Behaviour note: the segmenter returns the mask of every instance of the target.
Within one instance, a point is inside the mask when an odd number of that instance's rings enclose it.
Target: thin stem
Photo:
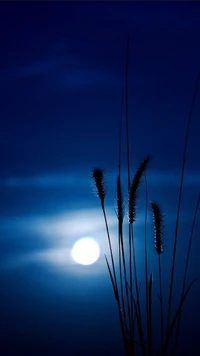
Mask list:
[[[125,352],[127,356],[131,356],[130,352],[130,348],[127,342],[127,339],[124,327],[124,325],[121,311],[121,307],[119,297],[119,293],[117,284],[117,280],[116,275],[114,261],[111,242],[110,236],[107,219],[104,205],[103,203],[101,204],[105,222],[107,234],[109,245],[111,260],[113,272],[114,280],[113,289],[114,287],[114,292],[116,299],[118,308],[118,312],[120,320],[120,322],[122,333],[123,340],[124,342]],[[109,267],[108,263],[107,261],[107,264]],[[111,273],[110,274],[112,277]]]
[[[130,157],[129,138],[129,129],[128,110],[128,79],[129,59],[129,53],[130,41],[130,37],[128,34],[127,39],[126,58],[126,78],[125,82],[126,96],[125,95],[126,103],[126,137],[127,157],[127,164],[128,184],[128,190],[129,192],[130,184]],[[132,292],[133,290],[133,286],[132,267],[132,249],[131,232],[131,228],[129,224],[129,266],[130,284],[130,288]],[[132,325],[131,329],[133,328],[134,318],[133,307],[133,303],[131,298],[131,315]]]
[[[182,290],[181,299],[182,299],[185,292],[185,288],[187,276],[187,274],[189,262],[191,250],[193,237],[195,224],[200,201],[200,195],[199,193],[195,209],[192,225],[189,242],[188,246],[186,262],[184,274]],[[179,332],[180,330],[181,312],[180,312],[179,316],[178,321],[175,338],[175,342],[174,353],[176,354],[177,347],[178,343]]]
[[[119,260],[120,280],[121,293],[122,303],[122,311],[125,325],[126,333],[128,333],[127,321],[126,314],[123,285],[122,269],[123,249],[123,216],[120,216],[120,212],[118,210],[118,254]],[[119,141],[118,162],[118,176],[119,182],[118,182],[121,189],[121,149],[122,133],[122,129],[123,109],[123,91],[122,89],[121,102],[120,110],[119,125]],[[128,307],[129,303],[127,298]],[[121,205],[121,211],[123,208]],[[124,262],[123,264],[123,265],[125,269]],[[120,197],[117,198],[120,199]],[[118,192],[118,187],[117,190]],[[130,318],[129,321],[130,323]],[[121,203],[122,204],[122,200]]]
[[[164,339],[164,329],[163,312],[163,304],[162,287],[162,281],[161,264],[161,256],[162,255],[158,254],[158,263],[159,277],[159,281],[160,297],[160,313],[161,321],[160,319],[161,325],[161,347],[163,347]]]
[[[120,231],[120,241],[121,247],[122,259],[124,274],[125,284],[126,298],[128,311],[129,325],[131,332],[132,337],[134,337],[134,325],[131,321],[131,315],[130,304],[128,291],[127,280],[126,263],[124,247],[123,238],[123,231],[124,230]]]
[[[115,286],[117,292],[118,290],[117,285],[117,281],[115,269],[114,260],[112,249],[111,241],[110,236],[108,225],[105,209],[104,204],[100,204],[102,205],[102,209],[104,217],[106,228],[108,240],[110,253],[112,266],[114,278]]]
[[[118,171],[120,177],[121,169],[121,149],[122,133],[122,123],[123,113],[123,109],[124,93],[122,89],[121,104],[120,114],[119,131],[119,144],[118,161]]]
[[[149,349],[149,356],[153,355],[152,354],[152,288],[153,276],[151,271],[150,276],[150,278],[148,288],[148,296],[149,296],[148,300],[149,320],[149,343],[148,347]]]
[[[137,303],[138,310],[139,322],[138,326],[140,339],[141,340],[141,344],[144,345],[143,329],[142,326],[141,310],[140,306],[139,291],[138,285],[137,270],[136,258],[135,249],[134,237],[133,230],[133,226],[131,223],[131,236],[133,252],[133,257],[134,275],[136,289]],[[145,355],[145,348],[143,348],[142,351],[143,351],[143,355]]]
[[[148,205],[148,190],[146,174],[144,171],[145,185],[145,214],[144,229],[145,227],[144,236],[144,240],[145,258],[145,280],[146,298],[146,312],[147,324],[147,328],[148,344],[149,342],[149,318],[148,299],[148,264],[147,245],[147,223]]]
[[[166,340],[165,341],[162,352],[161,353],[162,356],[166,356],[168,346],[176,324],[179,316],[181,312],[185,299],[194,283],[198,280],[196,279],[194,279],[189,285],[184,293],[184,294],[180,302],[173,319],[169,328],[167,332]]]
[[[124,322],[126,333],[127,335],[128,333],[127,320],[126,313],[124,297],[123,279],[122,272],[122,253],[121,248],[122,248],[121,244],[122,234],[122,227],[119,226],[118,229],[118,243],[119,251],[118,249],[119,258],[119,262],[120,280],[121,293],[122,303],[122,313],[124,318]]]
[[[169,330],[170,322],[171,311],[172,297],[173,292],[174,274],[176,255],[177,243],[179,224],[180,211],[182,195],[183,186],[183,182],[185,169],[186,157],[188,141],[189,131],[191,120],[192,114],[193,112],[196,95],[198,88],[200,76],[200,70],[199,72],[196,81],[195,87],[194,91],[190,108],[189,116],[186,129],[185,139],[184,144],[184,148],[181,173],[180,185],[178,201],[176,220],[175,233],[174,241],[173,254],[172,266],[170,282],[170,286],[169,299],[168,305],[167,324],[167,330]]]
[[[126,89],[126,120],[126,137],[127,155],[127,161],[128,179],[128,189],[129,191],[130,183],[130,156],[129,139],[129,134],[128,111],[128,72],[129,54],[129,48],[130,38],[128,34],[127,41],[126,59],[126,83],[125,87]]]
[[[129,59],[129,53],[130,41],[130,37],[128,34],[127,38],[126,55],[125,80],[125,93],[126,93],[125,97],[125,101],[126,105],[125,104],[126,110],[126,138],[127,158],[127,163],[128,183],[128,191],[129,193],[130,183],[130,157],[129,138],[129,131],[128,112],[128,79]],[[132,269],[132,249],[131,232],[130,223],[129,226],[129,265],[130,283],[130,287],[132,293],[133,288]],[[133,305],[132,298],[131,300],[131,330],[132,332],[134,320]]]
[[[131,231],[131,227],[129,223],[129,273],[130,277],[129,275],[130,281],[130,289],[133,294],[133,284],[132,267],[132,246]],[[133,303],[131,299],[131,329],[133,326],[134,315],[133,308]]]

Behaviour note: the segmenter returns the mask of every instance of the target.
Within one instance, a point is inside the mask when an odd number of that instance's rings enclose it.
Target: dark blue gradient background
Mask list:
[[[149,198],[160,202],[165,216],[163,265],[165,300],[167,299],[172,245],[185,131],[194,85],[200,66],[200,2],[85,2],[0,2],[0,9],[0,183],[0,355],[40,356],[124,355],[117,310],[104,259],[104,253],[108,253],[108,249],[105,230],[98,200],[92,194],[90,171],[95,165],[104,168],[107,174],[108,194],[106,202],[113,240],[116,234],[116,218],[114,208],[115,181],[117,172],[118,128],[121,94],[125,76],[125,55],[127,33],[131,35],[129,75],[129,104],[130,148],[132,172],[148,153],[153,157],[148,170]],[[200,129],[200,90],[198,90],[190,131],[181,215],[174,294],[174,303],[178,301],[189,233],[200,183],[199,145]],[[179,355],[198,355],[200,322],[200,286],[198,281],[187,298],[182,320]],[[101,256],[97,263],[86,268],[73,264],[70,255],[71,247],[77,239],[88,234],[96,238],[101,248]],[[136,243],[140,279],[144,287],[143,244],[143,231],[144,185],[140,194]],[[148,245],[150,257],[150,267],[153,272],[155,284],[154,321],[155,329],[154,342],[159,338],[159,329],[157,309],[157,261],[153,246],[152,226],[149,218],[148,227]],[[200,276],[199,243],[200,217],[198,213],[188,279]],[[125,147],[123,149],[123,172],[126,168]]]

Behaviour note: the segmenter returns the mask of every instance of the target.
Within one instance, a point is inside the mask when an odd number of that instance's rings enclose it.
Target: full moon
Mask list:
[[[83,265],[88,265],[92,264],[98,260],[100,254],[100,250],[99,246],[95,240],[91,238],[86,237],[80,239],[73,245],[72,252],[72,257],[74,260],[76,262]]]

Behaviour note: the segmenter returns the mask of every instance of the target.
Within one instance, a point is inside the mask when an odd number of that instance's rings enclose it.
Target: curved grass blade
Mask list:
[[[190,236],[187,253],[186,263],[185,268],[183,281],[182,292],[182,296],[183,296],[185,289],[187,274],[189,262],[191,249],[192,245],[193,236],[196,219],[197,214],[200,202],[200,195],[199,193],[196,205],[194,214],[193,219]],[[176,355],[176,351],[178,343],[179,332],[181,316],[181,314],[180,312],[178,320],[176,333],[175,338],[175,342],[174,351]]]
[[[106,255],[104,255],[105,257],[107,266],[111,281],[113,288],[114,293],[116,301],[120,300],[119,299],[118,293],[115,283],[114,279],[112,275],[111,269],[110,268],[109,263],[107,259]]]
[[[189,285],[182,297],[178,307],[171,324],[168,331],[165,344],[164,345],[162,352],[162,356],[165,356],[167,351],[167,348],[169,344],[173,331],[179,316],[182,310],[182,307],[186,297],[190,290],[192,286],[197,280],[198,279],[194,279]]]
[[[170,284],[169,299],[168,303],[167,324],[167,331],[168,329],[170,324],[171,310],[172,298],[174,279],[174,273],[176,257],[177,242],[178,236],[179,223],[180,213],[181,202],[182,198],[183,184],[185,169],[186,158],[188,141],[189,136],[189,132],[191,120],[195,102],[196,96],[198,89],[200,78],[200,70],[199,72],[196,81],[194,90],[188,119],[187,124],[185,136],[183,155],[181,173],[179,192],[177,211],[176,218],[175,232],[174,239],[173,253],[172,264],[171,275],[170,280]]]

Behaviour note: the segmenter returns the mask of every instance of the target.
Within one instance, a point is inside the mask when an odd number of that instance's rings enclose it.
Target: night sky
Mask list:
[[[76,356],[123,355],[123,347],[116,305],[103,253],[109,254],[105,227],[99,201],[94,195],[91,180],[91,171],[94,166],[105,169],[107,186],[106,207],[115,255],[117,251],[116,237],[117,223],[115,211],[115,190],[118,162],[119,121],[122,89],[125,83],[125,60],[127,35],[130,34],[129,78],[128,82],[129,92],[128,100],[131,172],[135,172],[139,164],[148,154],[152,156],[147,172],[149,200],[155,200],[161,205],[164,216],[164,253],[162,257],[164,278],[163,283],[164,291],[168,290],[173,237],[186,125],[195,84],[200,65],[200,2],[0,2],[0,238],[0,351],[2,356],[14,355],[27,356]],[[200,87],[196,98],[189,136],[179,234],[174,301],[178,301],[191,224],[200,187]],[[198,355],[200,328],[200,279],[193,287],[186,301],[182,321],[179,355]],[[72,261],[71,250],[73,245],[80,237],[91,236],[99,243],[101,251],[99,261],[87,267]],[[143,295],[144,277],[143,224],[145,197],[144,185],[141,185],[138,206],[138,219],[136,223],[136,254]],[[188,283],[194,277],[200,278],[200,213],[197,214],[188,278]],[[148,217],[148,245],[150,260],[150,268],[157,286],[157,257],[154,250],[152,221]],[[126,177],[125,119],[123,123],[122,176]],[[154,295],[154,324],[159,325],[156,311],[157,291],[155,286]]]

